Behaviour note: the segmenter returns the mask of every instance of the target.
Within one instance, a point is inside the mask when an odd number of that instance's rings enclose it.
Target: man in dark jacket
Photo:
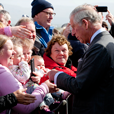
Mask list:
[[[73,112],[73,114],[114,114],[114,62],[114,40],[110,33],[103,28],[102,27],[102,18],[100,14],[96,11],[94,7],[88,4],[84,4],[75,8],[71,13],[70,18],[70,23],[72,27],[72,34],[76,36],[82,43],[89,43],[89,47],[88,49],[83,56],[79,61],[78,66],[76,79],[62,72],[56,71],[50,71],[48,74],[50,81],[55,81],[53,82],[57,84],[57,87],[62,89],[68,91],[74,95]]]

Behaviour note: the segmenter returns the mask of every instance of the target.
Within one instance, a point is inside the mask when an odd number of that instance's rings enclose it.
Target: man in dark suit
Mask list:
[[[70,23],[72,27],[72,34],[76,36],[82,43],[89,43],[89,47],[82,58],[79,61],[76,79],[62,72],[56,71],[51,71],[47,74],[49,77],[50,81],[55,81],[53,82],[57,84],[57,87],[70,92],[74,95],[73,112],[73,114],[114,114],[114,40],[110,34],[109,32],[102,28],[102,19],[100,15],[91,5],[85,4],[75,8],[71,13],[70,16]]]

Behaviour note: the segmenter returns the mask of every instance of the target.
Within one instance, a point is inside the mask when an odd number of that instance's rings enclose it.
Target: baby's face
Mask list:
[[[35,67],[39,70],[40,69],[45,70],[45,66],[44,61],[43,59],[34,59],[35,65]]]
[[[14,55],[13,61],[13,65],[19,65],[19,63],[23,60],[24,60],[23,52],[23,48],[21,47],[15,47],[14,50],[16,53]]]

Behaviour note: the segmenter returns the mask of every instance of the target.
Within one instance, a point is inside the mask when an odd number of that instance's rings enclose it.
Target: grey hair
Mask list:
[[[34,22],[32,18],[26,17],[22,17],[16,24],[15,26],[17,26],[21,25],[22,21],[23,22],[27,23],[30,22],[34,24]]]
[[[8,11],[4,10],[0,10],[0,14],[4,15],[4,19],[7,21],[11,20],[11,17]]]
[[[78,23],[81,27],[82,23],[82,19],[85,19],[90,21],[91,23],[96,24],[96,22],[102,23],[101,22],[102,18],[100,14],[95,10],[94,6],[93,6],[89,4],[83,4],[85,5],[81,5],[77,7],[71,12],[70,17],[71,19],[72,15],[74,17],[73,20],[74,24]]]

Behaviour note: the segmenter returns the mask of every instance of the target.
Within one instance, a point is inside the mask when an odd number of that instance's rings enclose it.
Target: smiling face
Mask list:
[[[7,40],[0,52],[0,64],[2,64],[2,65],[7,67],[11,65],[13,65],[13,57],[15,53],[15,51],[13,49],[13,44],[11,40]]]
[[[20,62],[24,59],[23,52],[23,48],[18,46],[15,46],[14,49],[15,53],[13,61],[13,65],[19,65]]]
[[[51,53],[50,57],[57,63],[61,65],[65,66],[66,63],[68,59],[69,53],[67,44],[64,44],[60,46],[57,42],[52,46]]]
[[[48,8],[44,10],[36,15],[35,14],[34,21],[35,21],[40,25],[44,27],[46,29],[47,29],[51,26],[51,22],[53,18],[53,15],[52,16],[51,14],[53,14],[53,10],[52,8]],[[45,12],[51,13],[49,14],[51,15],[48,14]]]

